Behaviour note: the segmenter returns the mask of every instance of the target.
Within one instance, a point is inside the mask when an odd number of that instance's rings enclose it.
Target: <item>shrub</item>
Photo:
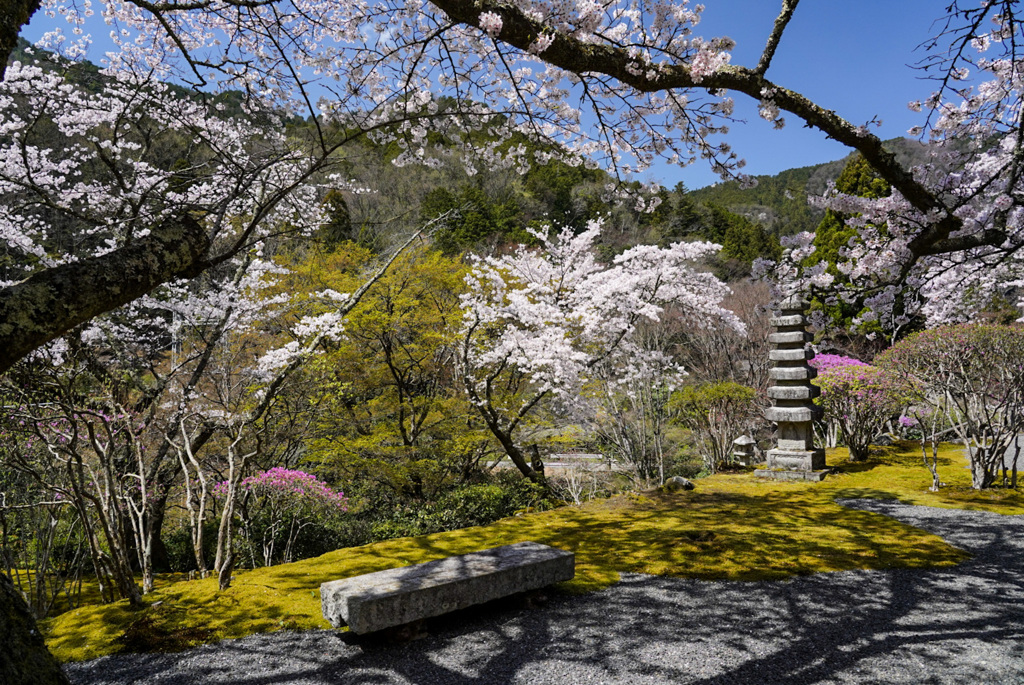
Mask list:
[[[713,475],[722,464],[728,463],[731,459],[732,442],[744,432],[760,413],[756,398],[756,390],[733,382],[720,382],[685,387],[673,393],[669,406],[675,415],[675,420],[691,431],[704,461],[704,471]]]
[[[823,372],[835,368],[851,366],[868,366],[865,362],[847,356],[832,354],[818,354],[808,362],[820,372]]]
[[[924,331],[911,335],[881,355],[877,361],[880,366],[919,388],[919,401],[931,406],[933,411],[943,413],[969,453],[973,488],[982,489],[995,484],[1001,470],[1004,480],[1016,486],[1016,467],[1008,477],[1004,455],[1018,433],[1024,430],[1024,328],[1016,325],[962,324]]]
[[[558,503],[551,500],[548,492],[543,486],[517,475],[519,474],[499,474],[491,483],[462,486],[447,493],[434,502],[418,506],[405,506],[394,509],[384,518],[379,518],[372,523],[372,538],[377,540],[434,533],[490,523],[511,516],[526,509],[543,510],[554,508]]]
[[[824,409],[825,419],[836,424],[849,451],[851,461],[860,461],[866,459],[873,438],[880,432],[887,421],[899,414],[906,403],[909,394],[905,385],[896,377],[879,368],[861,363],[830,366],[818,376],[817,383],[821,388],[822,394],[818,401]]]
[[[287,563],[295,560],[297,546],[309,546],[300,542],[304,532],[310,531],[315,526],[330,528],[337,518],[347,511],[348,500],[341,491],[336,491],[312,475],[301,471],[276,467],[246,478],[240,485],[241,496],[240,503],[241,531],[254,567],[259,565],[258,551],[265,566],[281,561]],[[215,494],[224,487],[223,483],[215,489]]]

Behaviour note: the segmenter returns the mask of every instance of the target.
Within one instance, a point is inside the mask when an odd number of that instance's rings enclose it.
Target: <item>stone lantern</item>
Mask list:
[[[796,296],[792,296],[779,303],[778,313],[770,322],[776,331],[769,335],[769,341],[775,348],[768,354],[774,365],[770,372],[773,384],[768,390],[769,397],[775,404],[764,413],[767,419],[777,424],[777,446],[767,452],[767,468],[757,471],[757,475],[782,480],[822,480],[826,473],[824,449],[814,447],[813,421],[821,417],[821,409],[812,403],[821,390],[810,382],[818,373],[807,362],[815,355],[807,345],[812,336],[806,331],[805,313],[807,302]]]
[[[733,447],[732,456],[735,462],[745,466],[749,466],[753,464],[756,458],[755,451],[756,441],[750,435],[742,435],[733,442]]]

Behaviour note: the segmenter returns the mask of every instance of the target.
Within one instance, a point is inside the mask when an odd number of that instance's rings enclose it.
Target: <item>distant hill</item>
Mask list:
[[[724,182],[689,192],[686,196],[695,203],[717,205],[762,225],[778,235],[789,235],[803,231],[814,231],[824,215],[824,211],[808,204],[807,197],[821,195],[829,182],[836,180],[853,153],[845,158],[816,165],[785,170],[775,175],[761,175],[753,177],[759,182],[755,188],[742,189],[737,181]],[[910,167],[922,163],[927,158],[927,146],[915,140],[903,138],[896,138],[884,142],[887,148],[894,151],[900,163]]]

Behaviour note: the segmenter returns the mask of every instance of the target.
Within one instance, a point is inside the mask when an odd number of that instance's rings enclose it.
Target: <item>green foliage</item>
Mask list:
[[[773,176],[760,175],[754,177],[758,184],[752,188],[745,188],[735,181],[719,183],[691,192],[688,197],[699,203],[712,204],[727,208],[735,212],[763,215],[767,226],[779,235],[788,235],[811,230],[821,221],[822,211],[807,203],[808,185],[812,178],[825,164],[787,170]]]
[[[490,482],[460,486],[445,493],[436,501],[414,506],[398,507],[389,511],[374,512],[374,521],[371,525],[371,536],[374,541],[448,531],[488,524],[524,511],[544,511],[554,508],[557,504],[545,487],[511,472],[504,472]]]
[[[824,261],[828,263],[827,272],[835,278],[833,288],[837,291],[848,290],[849,278],[838,269],[837,265],[846,260],[841,251],[858,238],[858,228],[847,224],[847,219],[854,218],[829,209],[815,231],[814,245],[816,250],[805,262],[808,267]],[[858,154],[851,157],[836,181],[835,187],[838,192],[848,195],[875,199],[888,196],[891,192],[889,184],[879,177],[864,158]],[[827,297],[817,296],[811,299],[811,311],[822,310],[833,329],[827,333],[832,335],[840,331],[850,331],[853,326],[853,319],[864,312],[863,295],[856,295],[853,299],[834,296]],[[887,330],[876,320],[859,325],[858,331],[863,334],[881,333],[890,338],[899,332]],[[874,227],[884,234],[887,229],[884,225]],[[897,303],[896,312],[901,311],[901,298]]]
[[[750,276],[752,263],[757,258],[776,259],[781,258],[782,251],[778,236],[760,224],[714,203],[696,204],[685,192],[685,188],[678,187],[663,206],[667,207],[655,229],[655,236],[658,243],[664,245],[682,240],[697,238],[721,244],[722,248],[719,259],[712,265],[717,276],[725,281]]]
[[[692,432],[701,452],[706,473],[713,473],[731,460],[732,441],[739,437],[758,413],[757,395],[755,389],[730,381],[686,386],[672,394],[669,404],[670,410],[674,412],[675,420]]]
[[[523,229],[522,219],[518,204],[513,197],[498,203],[478,186],[466,184],[454,192],[444,187],[435,188],[426,194],[420,205],[420,221],[426,223],[450,212],[451,213],[433,233],[436,247],[446,254],[452,254],[476,247],[490,239],[497,239],[503,242],[528,242],[530,236]]]
[[[331,189],[325,195],[321,203],[326,208],[328,219],[320,228],[320,238],[328,245],[333,247],[345,241],[350,240],[354,242],[360,242],[357,235],[353,233],[353,225],[348,205],[343,194],[335,189]]]
[[[459,296],[463,289],[464,266],[434,250],[422,248],[403,255],[347,316],[345,336],[307,366],[308,391],[318,411],[307,444],[307,458],[334,482],[346,483],[346,492],[364,506],[389,510],[395,507],[436,500],[441,494],[476,477],[480,460],[487,454],[490,442],[477,423],[454,373],[455,338],[461,318]],[[309,262],[294,283],[301,290],[332,288],[340,292],[351,291],[349,276],[331,266],[354,258],[353,267],[365,260],[365,252],[339,253],[322,263]]]
[[[674,393],[670,403],[671,408],[678,412],[680,417],[691,414],[702,415],[733,406],[739,407],[756,399],[756,390],[730,381],[726,382],[687,386]]]
[[[721,241],[722,247],[721,255],[727,261],[720,277],[734,277],[750,275],[753,260],[760,258],[778,260],[782,254],[781,244],[777,236],[769,232],[762,226],[754,223],[739,215],[731,214]],[[728,215],[724,210],[720,210]]]
[[[828,181],[837,179],[853,155],[844,159],[811,166],[786,170],[772,176],[763,175],[755,176],[756,186],[747,189],[734,181],[719,183],[690,192],[689,197],[697,203],[716,204],[737,213],[754,218],[777,235],[790,235],[804,231],[813,232],[823,219],[824,211],[807,203],[808,196],[819,196],[825,192]],[[928,161],[928,147],[912,139],[895,138],[883,142],[886,149],[892,151],[905,169]]]
[[[815,232],[815,252],[808,260],[808,264],[815,264],[825,261],[830,262],[828,272],[838,278],[845,278],[835,266],[843,260],[840,250],[848,245],[850,240],[857,236],[857,229],[845,223],[850,217],[831,210],[826,210],[825,216]],[[856,155],[848,163],[836,181],[836,190],[843,194],[875,199],[888,196],[892,191],[887,182],[881,179],[862,156]]]
[[[185,573],[198,570],[190,531],[188,525],[180,525],[167,530],[162,537],[166,552],[170,571],[176,573]],[[204,559],[214,559],[216,551],[216,543],[218,522],[214,520],[209,520],[204,523],[203,530],[203,545]]]
[[[608,204],[602,201],[600,186],[609,181],[610,177],[604,170],[588,169],[582,165],[572,166],[557,160],[553,160],[543,165],[534,165],[524,177],[521,185],[528,200],[545,208],[543,222],[565,225],[581,228],[590,220],[609,210]]]

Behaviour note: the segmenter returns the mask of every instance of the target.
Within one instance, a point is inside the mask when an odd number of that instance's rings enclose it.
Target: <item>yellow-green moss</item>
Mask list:
[[[125,603],[83,607],[47,621],[48,646],[62,661],[82,660],[127,649],[179,649],[198,643],[281,629],[327,628],[320,612],[318,588],[321,582],[531,539],[577,553],[577,578],[561,587],[568,592],[586,592],[616,583],[621,571],[706,579],[759,580],[830,571],[955,565],[967,556],[937,537],[884,516],[840,507],[833,500],[843,497],[895,498],[907,503],[988,510],[1009,514],[1024,513],[1024,496],[1006,489],[982,493],[970,490],[966,464],[957,446],[943,447],[939,473],[950,486],[938,493],[927,492],[931,480],[914,442],[878,451],[867,463],[849,464],[844,450],[831,451],[828,463],[836,472],[820,484],[762,481],[748,473],[719,475],[697,481],[697,490],[672,494],[653,492],[507,519],[487,526],[344,549],[296,563],[238,573],[229,591],[218,593],[215,579],[169,583],[146,597],[149,608],[131,611]]]

